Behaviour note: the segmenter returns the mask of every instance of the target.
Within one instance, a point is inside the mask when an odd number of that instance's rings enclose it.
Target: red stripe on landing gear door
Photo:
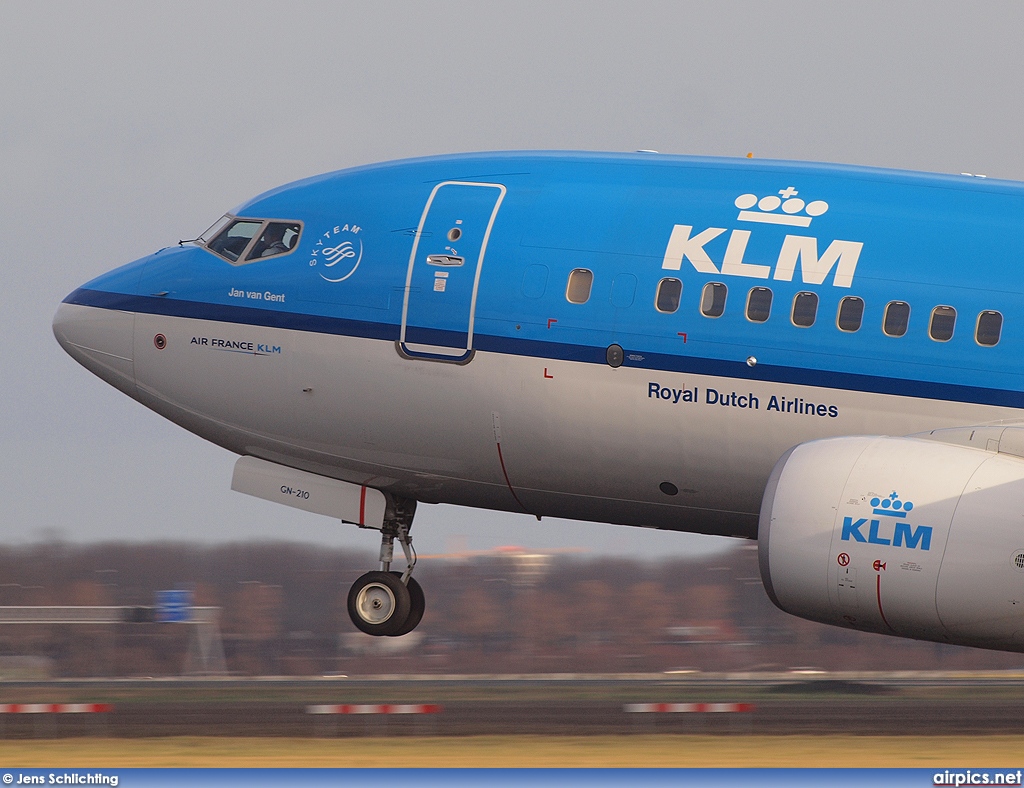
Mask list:
[[[525,513],[532,514],[525,506],[519,498],[511,484],[503,458],[501,446],[500,442],[496,442],[497,451],[502,472],[508,488],[516,501]]]
[[[885,624],[891,631],[895,632],[894,628],[890,625],[885,616],[882,606],[880,587],[880,573],[876,577],[876,589],[878,608],[882,619]]]
[[[359,523],[361,526],[365,525],[365,515],[366,493],[366,487],[361,485],[360,504]]]

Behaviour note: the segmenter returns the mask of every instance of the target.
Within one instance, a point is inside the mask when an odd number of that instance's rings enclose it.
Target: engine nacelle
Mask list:
[[[758,542],[761,576],[769,596],[780,609],[797,616],[838,626],[911,638],[1012,651],[1024,651],[1024,459],[1003,453],[915,438],[849,437],[810,442],[793,448],[777,462],[769,480],[760,514]]]

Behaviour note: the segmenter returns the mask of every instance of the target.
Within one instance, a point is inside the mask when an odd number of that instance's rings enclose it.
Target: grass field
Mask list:
[[[156,739],[74,739],[0,741],[0,766],[45,768],[78,767],[587,767],[981,767],[1015,769],[1024,765],[1024,736],[938,737],[808,736],[700,736],[652,735],[575,737],[503,736],[415,738],[409,737],[328,739],[187,737]]]

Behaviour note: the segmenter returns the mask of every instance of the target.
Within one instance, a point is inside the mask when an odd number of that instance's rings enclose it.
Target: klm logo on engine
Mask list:
[[[918,525],[914,526],[906,522],[907,515],[915,508],[911,501],[902,502],[895,491],[886,498],[872,498],[870,502],[873,508],[873,514],[887,519],[844,517],[841,540],[930,551],[933,530],[931,526]]]
[[[744,258],[752,230],[735,229],[731,231],[720,267],[711,258],[704,247],[726,232],[728,228],[710,227],[697,232],[692,225],[674,225],[666,250],[661,269],[680,270],[686,258],[699,273],[767,279],[771,276],[776,280],[791,281],[799,265],[803,284],[821,285],[835,268],[832,284],[837,287],[851,287],[863,243],[843,240],[832,240],[819,257],[817,237],[789,234],[785,236],[772,273],[772,266],[745,262]],[[826,213],[830,206],[820,199],[807,203],[797,196],[800,192],[790,185],[777,194],[759,198],[751,193],[740,195],[733,203],[740,210],[736,221],[808,228],[813,219]]]

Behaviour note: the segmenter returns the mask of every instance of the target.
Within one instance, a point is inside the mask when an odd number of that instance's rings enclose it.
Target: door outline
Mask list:
[[[426,203],[417,228],[408,266],[405,284],[400,335],[397,345],[400,355],[413,359],[423,359],[465,364],[472,360],[476,304],[481,273],[492,229],[507,190],[503,184],[452,180],[439,183],[434,187]],[[419,243],[435,197],[442,188],[449,185],[497,189],[499,193],[490,214],[477,259],[469,306],[466,347],[462,348],[406,343],[406,333],[413,274],[419,248]]]

